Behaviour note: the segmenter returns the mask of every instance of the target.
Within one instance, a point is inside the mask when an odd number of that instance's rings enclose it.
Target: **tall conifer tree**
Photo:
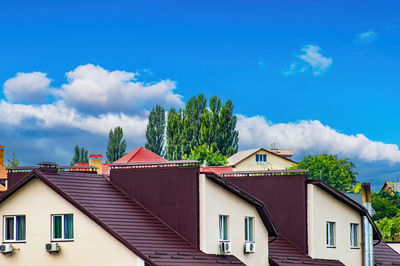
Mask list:
[[[165,128],[165,109],[158,105],[150,111],[148,118],[148,122],[146,130],[146,141],[145,147],[151,151],[163,157],[164,150]]]
[[[123,156],[124,156],[126,152],[127,144],[125,139],[123,139],[123,130],[122,128],[118,126],[112,130],[110,129],[109,133],[109,137],[106,154],[108,163],[111,163],[117,160]]]

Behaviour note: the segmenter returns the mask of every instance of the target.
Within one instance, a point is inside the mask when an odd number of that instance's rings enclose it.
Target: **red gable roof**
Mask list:
[[[201,166],[200,169],[201,172],[213,172],[217,174],[220,174],[226,172],[233,172],[232,167],[228,166]]]
[[[115,163],[128,163],[147,162],[160,162],[165,161],[167,160],[158,155],[143,147],[140,147],[122,157],[114,162]]]

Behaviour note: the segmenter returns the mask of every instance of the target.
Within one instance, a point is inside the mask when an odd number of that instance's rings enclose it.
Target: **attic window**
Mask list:
[[[259,163],[265,163],[267,160],[267,155],[265,154],[256,154],[256,162]]]

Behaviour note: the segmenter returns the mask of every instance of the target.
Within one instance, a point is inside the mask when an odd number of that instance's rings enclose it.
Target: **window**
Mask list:
[[[256,154],[256,162],[258,162],[262,163],[267,161],[267,155],[265,154]]]
[[[334,247],[335,245],[335,223],[333,222],[327,222],[326,227],[326,234],[327,238],[326,242],[328,247]]]
[[[72,240],[73,238],[73,214],[64,214],[60,215],[52,215],[52,240]]]
[[[350,227],[350,246],[353,248],[357,248],[358,246],[358,241],[357,237],[358,231],[358,224],[352,224],[351,222]]]
[[[228,239],[228,216],[224,215],[220,215],[219,218],[219,240],[222,241],[227,241]]]
[[[245,241],[248,242],[254,242],[254,218],[252,217],[245,217]]]
[[[4,242],[12,242],[25,241],[26,237],[26,233],[25,232],[26,228],[25,221],[25,217],[24,215],[21,215],[17,216],[4,216]]]

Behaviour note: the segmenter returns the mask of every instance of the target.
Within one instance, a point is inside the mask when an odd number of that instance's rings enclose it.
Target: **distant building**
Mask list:
[[[6,191],[7,185],[7,171],[4,166],[4,150],[5,146],[4,145],[0,145],[0,193]]]
[[[392,181],[386,181],[383,186],[382,185],[381,191],[385,191],[393,196],[398,195],[400,192],[400,183],[399,183]]]
[[[245,171],[280,170],[284,170],[298,164],[295,161],[291,160],[293,153],[291,150],[285,149],[268,149],[259,148],[253,149],[240,151],[228,158],[228,166],[232,167],[233,171]]]

